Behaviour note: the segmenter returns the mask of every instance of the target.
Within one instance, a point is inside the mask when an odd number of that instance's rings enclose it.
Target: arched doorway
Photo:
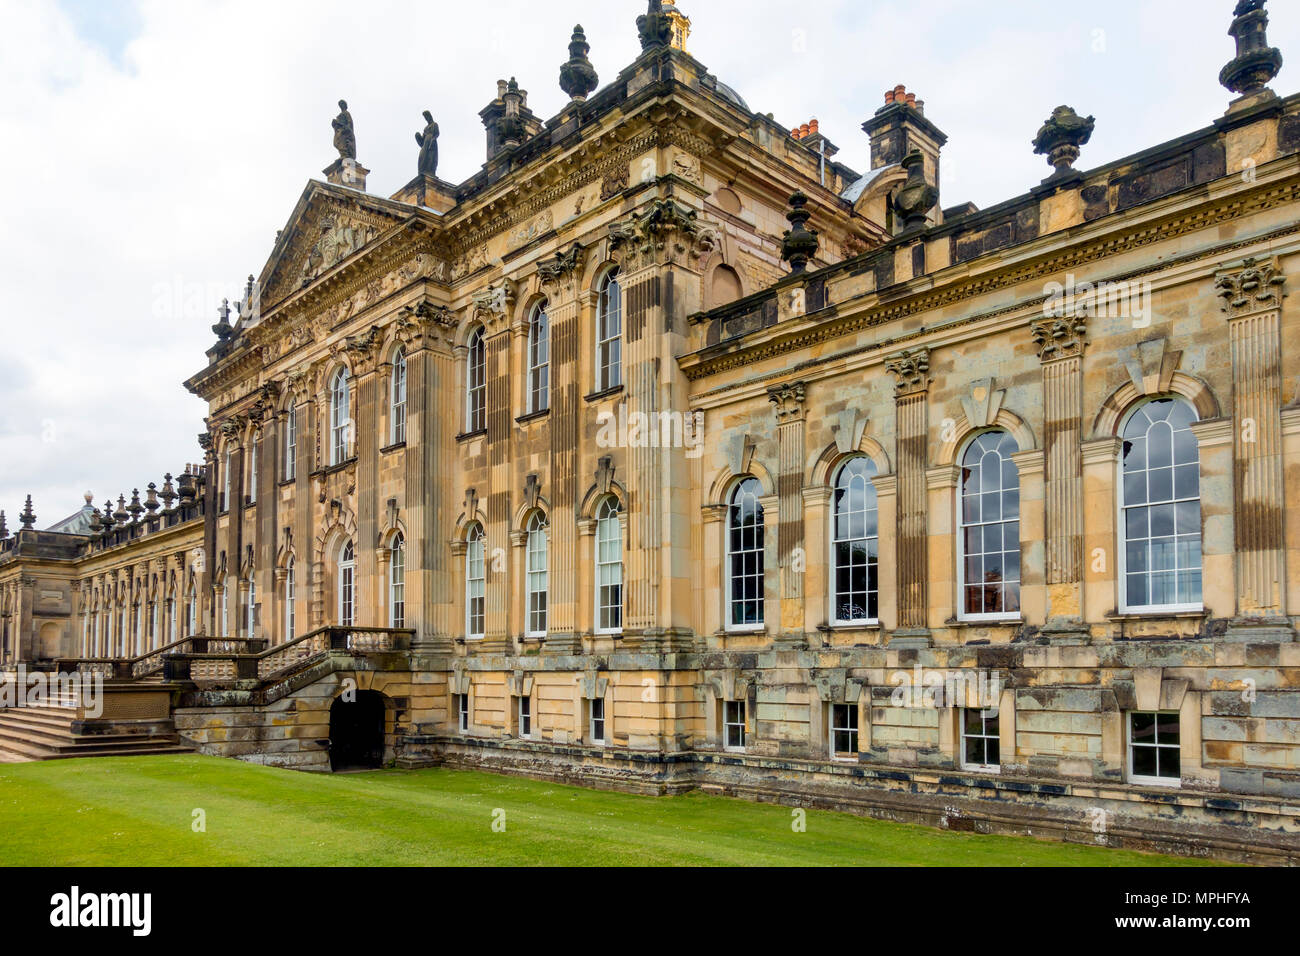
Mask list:
[[[379,768],[383,764],[385,708],[383,695],[375,691],[356,691],[354,701],[341,696],[332,703],[330,714],[330,762],[332,771]]]

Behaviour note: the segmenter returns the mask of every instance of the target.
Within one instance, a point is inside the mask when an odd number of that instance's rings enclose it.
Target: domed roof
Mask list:
[[[717,91],[722,97],[747,112],[752,112],[748,104],[734,89],[718,80],[717,85]]]

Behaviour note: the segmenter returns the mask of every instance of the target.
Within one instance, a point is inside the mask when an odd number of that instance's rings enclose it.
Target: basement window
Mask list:
[[[830,751],[833,759],[857,759],[859,734],[858,717],[858,707],[854,704],[830,704]]]
[[[458,730],[463,733],[468,732],[469,728],[469,709],[468,694],[453,694],[455,707],[457,715],[457,722]]]
[[[1000,768],[1000,726],[998,713],[992,709],[966,708],[961,711],[962,729],[961,739],[962,767],[969,770],[996,771]]]
[[[743,750],[745,746],[746,706],[745,701],[724,701],[723,708],[724,746],[729,750]]]
[[[1128,769],[1130,782],[1162,786],[1178,786],[1181,778],[1180,729],[1179,713],[1173,712],[1135,712],[1129,712],[1128,731]]]
[[[592,743],[604,743],[606,739],[605,699],[601,698],[594,698],[590,700],[589,715],[590,719],[589,724]]]
[[[532,734],[531,698],[527,696],[520,696],[518,699],[518,733],[520,738],[529,738]]]

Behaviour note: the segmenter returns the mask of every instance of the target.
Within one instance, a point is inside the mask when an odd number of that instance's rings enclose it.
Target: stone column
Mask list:
[[[780,617],[776,640],[778,645],[789,647],[806,647],[808,638],[804,629],[804,575],[807,565],[804,538],[802,487],[805,452],[805,383],[792,382],[769,388],[768,397],[774,405],[778,431],[777,516],[777,556],[780,587]]]
[[[357,477],[355,494],[357,525],[354,546],[355,561],[354,584],[354,621],[359,626],[383,626],[387,621],[380,616],[382,587],[376,549],[379,532],[379,449],[384,444],[380,432],[381,378],[378,367],[378,336],[357,336],[349,344],[348,351],[352,366],[351,451],[357,462]]]
[[[1119,561],[1116,543],[1117,517],[1116,481],[1121,441],[1116,437],[1109,436],[1081,443],[1080,451],[1083,474],[1083,622],[1100,623],[1118,608],[1117,578]]]
[[[417,629],[412,649],[423,655],[448,655],[453,651],[452,634],[461,632],[461,625],[454,625],[453,555],[447,544],[453,537],[455,517],[455,495],[453,488],[454,441],[458,430],[460,395],[453,349],[458,319],[452,311],[423,302],[399,316],[398,332],[407,354],[407,450],[405,458],[404,503],[408,524],[406,587],[408,625]]]
[[[922,348],[893,354],[886,362],[886,369],[896,376],[898,527],[897,556],[898,578],[898,628],[891,643],[898,639],[928,641],[927,540],[927,503],[929,348]]]
[[[1236,582],[1240,558],[1234,538],[1234,510],[1241,505],[1234,495],[1234,471],[1240,461],[1234,457],[1234,434],[1239,438],[1240,424],[1227,417],[1196,422],[1191,428],[1198,441],[1200,461],[1200,489],[1202,513],[1202,603],[1217,616],[1227,616],[1226,611],[1233,606],[1242,591]],[[1278,637],[1277,627],[1290,631],[1286,622],[1277,622],[1263,629],[1233,625],[1229,627],[1228,636],[1256,642]]]
[[[1276,261],[1247,260],[1234,269],[1217,274],[1216,286],[1228,324],[1232,365],[1234,432],[1234,537],[1237,576],[1236,611],[1238,618],[1273,619],[1275,626],[1286,627],[1283,521],[1284,506],[1281,423],[1281,299],[1285,278],[1278,270]]]
[[[1045,454],[1039,450],[1028,449],[1011,456],[1018,470],[1020,487],[1020,516],[1019,520],[1021,561],[1020,582],[1021,615],[1026,624],[1043,626],[1046,619],[1048,595],[1045,585]],[[1070,628],[1067,640],[1071,643],[1080,643],[1085,639],[1079,624]]]
[[[585,489],[580,474],[582,334],[583,325],[589,326],[595,300],[592,294],[578,295],[576,268],[564,269],[557,259],[547,264],[544,292],[548,295],[547,313],[550,325],[550,413],[549,417],[550,461],[548,496],[551,506],[548,546],[548,583],[549,589],[547,653],[574,654],[581,649],[580,631],[587,616],[580,614],[579,571],[592,561],[590,550],[580,550],[578,531],[579,500]]]
[[[1047,630],[1074,633],[1083,631],[1083,544],[1082,375],[1082,358],[1086,343],[1086,320],[1079,315],[1066,318],[1048,318],[1033,324],[1030,331],[1042,365],[1044,420],[1044,461],[1046,606]]]
[[[829,604],[830,580],[830,567],[829,562],[831,546],[828,537],[830,529],[830,510],[833,491],[827,486],[803,488],[801,493],[805,542],[805,571],[803,584],[804,632],[811,635],[821,626],[830,624],[832,617]]]

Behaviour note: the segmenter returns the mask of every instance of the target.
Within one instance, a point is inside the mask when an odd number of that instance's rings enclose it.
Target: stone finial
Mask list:
[[[132,523],[138,523],[141,515],[145,509],[141,503],[140,496],[138,489],[133,489],[133,494],[129,505],[127,509],[131,516]]]
[[[33,504],[31,495],[28,495],[19,519],[23,530],[33,530],[36,520],[36,516],[33,512]]]
[[[598,75],[588,57],[590,46],[586,38],[583,28],[580,24],[575,26],[569,46],[570,59],[560,67],[560,87],[575,102],[582,102],[597,89],[599,82]]]
[[[107,536],[114,526],[116,521],[112,511],[112,501],[111,497],[106,497],[103,509],[103,517],[101,521],[104,533]]]
[[[334,130],[333,144],[341,159],[355,160],[357,155],[355,134],[352,118],[345,100],[340,99],[337,104],[341,113],[331,122]]]
[[[170,512],[178,496],[173,484],[173,476],[169,473],[164,474],[164,485],[160,494],[163,504],[164,510]]]
[[[93,508],[89,521],[89,530],[92,536],[98,536],[102,529],[102,520],[99,511]]]
[[[808,229],[806,225],[812,214],[806,207],[809,200],[807,196],[799,190],[790,197],[790,206],[785,217],[791,222],[793,229],[785,231],[782,243],[782,258],[790,262],[792,274],[804,273],[808,263],[816,254],[819,248],[819,240],[817,231]]]
[[[1267,85],[1279,72],[1283,62],[1279,49],[1268,46],[1267,36],[1268,16],[1264,8],[1266,0],[1240,0],[1234,11],[1234,19],[1228,32],[1236,41],[1236,56],[1220,70],[1220,83],[1230,90],[1244,96],[1263,91]]]
[[[504,111],[500,124],[500,133],[503,145],[514,148],[522,143],[527,133],[523,112],[526,101],[526,92],[520,89],[517,78],[513,77],[507,82],[501,98],[504,105]]]
[[[643,51],[670,45],[673,31],[671,18],[664,12],[661,0],[649,0],[647,13],[637,18],[638,33]]]
[[[113,514],[114,519],[117,524],[126,524],[129,520],[131,516],[127,509],[126,499],[124,495],[119,495],[118,502],[118,508]]]
[[[929,211],[937,204],[939,197],[939,190],[925,180],[924,159],[920,150],[914,150],[903,159],[901,166],[908,172],[907,180],[893,198],[893,208],[904,220],[904,233],[918,231],[925,226]]]
[[[223,299],[222,307],[218,309],[220,320],[212,328],[213,333],[217,336],[219,345],[224,345],[230,340],[234,333],[233,327],[229,320],[231,310],[228,299]]]
[[[149,512],[151,516],[161,507],[158,497],[158,491],[155,483],[151,482],[147,485],[146,499],[143,507]]]
[[[1073,165],[1080,155],[1080,147],[1089,141],[1095,127],[1095,117],[1080,117],[1072,107],[1063,105],[1057,107],[1039,130],[1033,142],[1035,154],[1045,155],[1056,171],[1047,179],[1052,180],[1064,178],[1073,172]]]
[[[8,539],[9,534],[4,511],[0,509],[0,540]]]

